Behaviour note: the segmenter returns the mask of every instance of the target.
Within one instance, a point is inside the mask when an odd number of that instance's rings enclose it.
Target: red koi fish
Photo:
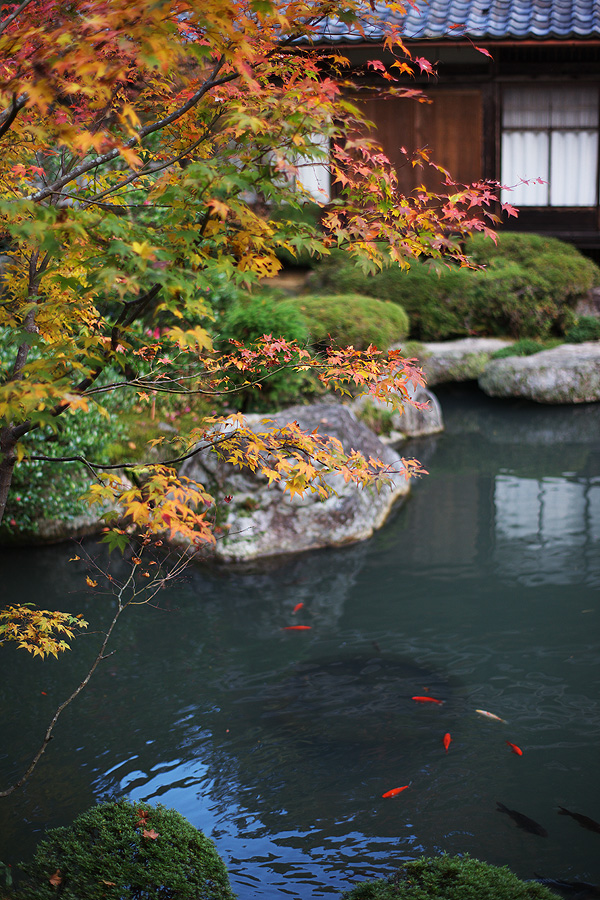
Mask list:
[[[292,612],[294,614],[300,610],[304,605],[304,603],[302,602],[300,602],[296,604],[293,609]]]
[[[443,738],[443,745],[447,754],[448,750],[448,749],[452,739],[450,733],[446,733]]]
[[[397,795],[407,789],[410,785],[404,785],[406,786],[399,787],[386,792],[382,796],[382,798],[386,798],[393,797]]]
[[[510,747],[512,752],[518,756],[522,756],[523,755],[523,751],[515,744],[509,741],[506,741],[506,744]]]
[[[285,626],[284,625],[283,630],[293,630],[300,631],[309,630],[313,627],[312,626],[302,625],[295,625],[291,626]]]
[[[427,696],[414,696],[410,699],[417,702],[429,702],[441,705],[445,702],[444,701]]]

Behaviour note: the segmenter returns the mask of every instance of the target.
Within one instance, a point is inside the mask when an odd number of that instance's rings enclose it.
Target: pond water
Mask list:
[[[600,883],[600,836],[559,811],[559,807],[600,820],[599,755],[600,405],[557,408],[488,399],[470,386],[440,390],[447,432],[409,447],[432,473],[414,486],[410,499],[371,541],[342,549],[308,554],[256,572],[193,570],[184,582],[161,595],[160,609],[140,609],[128,615],[113,643],[114,653],[61,720],[56,735],[28,785],[0,803],[0,859],[13,864],[27,857],[47,826],[66,824],[97,800],[124,796],[174,807],[215,840],[240,899],[333,897],[357,881],[386,874],[399,862],[424,854],[467,852],[494,864],[508,864],[518,875]],[[24,769],[55,707],[80,679],[98,636],[80,638],[67,658],[41,663],[10,647],[2,648],[0,789]],[[96,622],[98,604],[80,591],[86,570],[71,562],[73,547],[5,551],[0,557],[3,600],[29,600],[83,612]],[[540,823],[548,836],[527,832],[497,808],[498,802]],[[414,702],[414,695],[431,695],[444,704]],[[475,709],[492,711],[507,723],[481,717]],[[310,631],[282,631],[289,624],[310,624]],[[409,788],[391,799],[381,794],[406,784]],[[512,753],[507,740],[521,747],[523,756]],[[442,741],[447,732],[453,739],[446,753]]]

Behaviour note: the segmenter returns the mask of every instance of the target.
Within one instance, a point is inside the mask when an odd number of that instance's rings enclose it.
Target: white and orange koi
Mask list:
[[[506,724],[506,720],[490,712],[480,709],[476,709],[475,712],[483,716],[492,720],[500,722]]]

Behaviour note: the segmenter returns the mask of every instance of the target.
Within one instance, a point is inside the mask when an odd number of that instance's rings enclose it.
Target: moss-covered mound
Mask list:
[[[408,316],[400,305],[357,293],[336,293],[328,295],[315,294],[299,296],[288,302],[293,302],[301,314],[309,333],[309,339],[312,344],[318,347],[329,343],[329,337],[337,345],[343,347],[351,345],[360,350],[374,344],[379,350],[386,350],[392,344],[402,340],[407,336],[409,328]]]
[[[235,900],[229,884],[227,871],[212,842],[174,810],[121,800],[114,803],[101,804],[80,815],[71,826],[53,829],[39,845],[31,863],[23,866],[25,880],[15,895],[18,900],[54,900],[58,895],[64,900]]]
[[[469,857],[452,857],[444,855],[434,858],[422,858],[404,865],[389,878],[359,884],[343,895],[344,900],[435,900],[513,900],[556,900],[557,895],[544,886],[533,882],[523,882],[506,867],[496,867]]]

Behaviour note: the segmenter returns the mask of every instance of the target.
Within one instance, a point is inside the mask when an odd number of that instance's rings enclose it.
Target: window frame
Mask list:
[[[511,198],[511,191],[502,191],[502,202],[513,202],[518,206],[525,209],[556,210],[562,209],[585,210],[597,208],[600,204],[600,83],[593,81],[570,81],[566,82],[546,81],[530,81],[520,80],[507,82],[500,85],[499,143],[500,156],[499,165],[501,182],[505,183],[502,172],[504,160],[503,142],[505,134],[542,134],[546,135],[547,151],[546,167],[550,183],[553,159],[553,145],[552,136],[559,133],[568,134],[585,132],[596,136],[596,161],[594,193],[593,203],[580,204],[568,203],[552,204],[552,185],[548,183],[546,203],[525,203]],[[596,120],[594,125],[556,125],[552,123],[552,100],[549,104],[548,125],[505,125],[505,97],[508,90],[534,91],[538,89],[558,92],[575,86],[596,92]]]

